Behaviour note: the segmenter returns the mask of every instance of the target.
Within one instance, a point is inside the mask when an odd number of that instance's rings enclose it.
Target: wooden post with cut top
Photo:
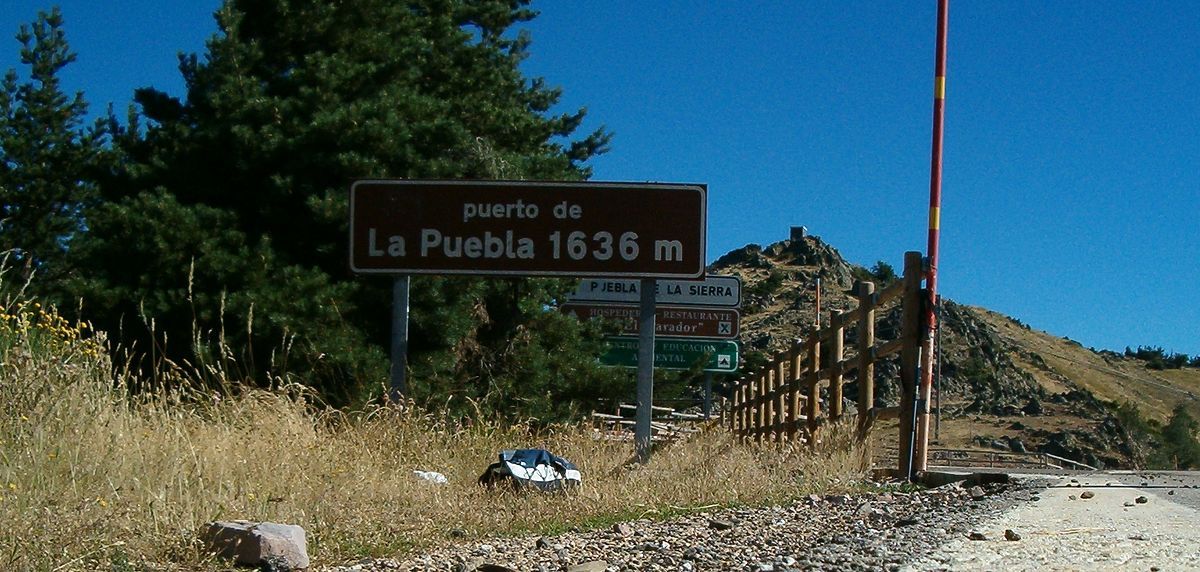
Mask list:
[[[755,442],[762,442],[762,379],[759,375],[755,374],[754,381],[750,381],[750,421],[752,427],[750,431],[754,436]]]
[[[789,351],[790,373],[789,372],[788,401],[789,420],[788,433],[789,439],[795,440],[800,427],[801,407],[800,401],[801,395],[801,379],[803,351],[803,346],[800,340],[795,340],[791,345]]]
[[[904,260],[904,289],[902,305],[902,327],[901,334],[903,342],[901,351],[900,368],[901,393],[899,413],[899,425],[898,462],[900,473],[907,477],[911,475],[912,448],[914,433],[913,415],[916,399],[922,328],[922,295],[923,261],[921,252],[906,252]]]
[[[810,445],[815,446],[820,411],[819,380],[821,343],[815,334],[809,343],[810,360],[810,370],[807,374],[806,378],[808,382],[807,395],[807,423],[810,441]]]
[[[729,412],[729,428],[732,433],[736,434],[740,433],[739,410],[741,403],[741,380],[738,380],[733,389],[732,396],[732,406]]]
[[[788,408],[789,396],[788,392],[789,384],[787,380],[787,369],[788,363],[787,354],[781,352],[776,358],[775,370],[777,382],[776,394],[774,398],[776,405],[777,412],[776,429],[776,440],[780,443],[784,442],[787,434],[788,412]]]
[[[768,363],[764,370],[763,375],[765,385],[764,398],[765,402],[763,405],[765,422],[764,423],[764,441],[772,441],[776,437],[774,435],[776,423],[775,415],[776,415],[775,405],[776,373],[772,363]]]
[[[873,358],[875,339],[875,316],[874,299],[875,285],[871,282],[861,282],[858,287],[858,293],[860,312],[857,333],[858,357],[858,368],[857,377],[859,418],[858,422],[860,434],[864,434],[869,427],[874,405],[874,362]]]
[[[830,356],[831,379],[830,384],[830,402],[829,406],[831,420],[840,419],[843,413],[843,371],[841,362],[843,358],[844,346],[844,326],[842,318],[843,312],[835,309],[831,311],[830,323],[833,328]]]

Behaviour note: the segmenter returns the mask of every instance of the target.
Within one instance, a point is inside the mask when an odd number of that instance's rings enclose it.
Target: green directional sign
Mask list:
[[[666,338],[656,338],[654,368],[685,370],[702,363],[703,371],[729,373],[738,370],[739,348],[737,342]],[[625,337],[611,337],[606,339],[608,350],[599,358],[602,364],[612,366],[637,367],[638,339]]]

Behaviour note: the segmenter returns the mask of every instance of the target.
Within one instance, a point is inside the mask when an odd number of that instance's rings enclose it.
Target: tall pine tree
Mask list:
[[[35,272],[43,277],[34,284],[48,287],[63,273],[62,260],[69,244],[84,229],[80,209],[94,195],[94,185],[90,182],[104,155],[103,145],[104,129],[83,127],[86,105],[81,92],[69,97],[62,89],[58,73],[77,58],[66,41],[61,11],[55,9],[49,13],[42,12],[31,25],[21,27],[16,37],[21,44],[20,59],[29,69],[25,81],[13,68],[7,71],[0,86],[0,252],[8,253],[10,264],[18,265],[26,277]]]
[[[223,336],[228,346],[245,349],[239,364],[258,372],[285,368],[317,386],[335,403],[358,399],[385,385],[390,280],[350,276],[346,260],[347,189],[353,178],[431,178],[586,179],[586,160],[605,150],[610,135],[602,131],[571,140],[585,113],[550,114],[560,92],[520,73],[530,38],[510,28],[534,17],[525,0],[426,0],[398,3],[387,0],[227,0],[216,15],[220,32],[209,41],[206,56],[180,59],[188,96],[182,101],[148,88],[135,93],[145,121],[117,135],[123,163],[101,186],[105,204],[89,212],[89,237],[71,251],[78,268],[72,287],[109,328],[153,321],[160,342],[174,359],[213,360],[216,355],[205,341]],[[414,280],[412,310],[413,394],[429,400],[460,396],[504,409],[565,416],[573,401],[614,391],[615,376],[595,366],[595,333],[547,308],[570,284],[552,280],[491,280],[428,277]]]

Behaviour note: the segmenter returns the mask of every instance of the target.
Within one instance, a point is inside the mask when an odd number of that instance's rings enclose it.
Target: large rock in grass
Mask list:
[[[210,522],[202,538],[207,547],[219,557],[232,559],[239,564],[259,567],[277,572],[303,570],[309,567],[305,530],[299,526],[266,522],[258,523],[241,520],[229,521]]]

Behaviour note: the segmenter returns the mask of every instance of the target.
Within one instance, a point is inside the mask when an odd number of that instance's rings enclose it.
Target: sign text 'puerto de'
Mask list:
[[[447,274],[670,278],[697,278],[704,274],[707,187],[697,184],[380,180],[362,180],[352,185],[350,201],[350,265],[355,272],[398,274]]]

